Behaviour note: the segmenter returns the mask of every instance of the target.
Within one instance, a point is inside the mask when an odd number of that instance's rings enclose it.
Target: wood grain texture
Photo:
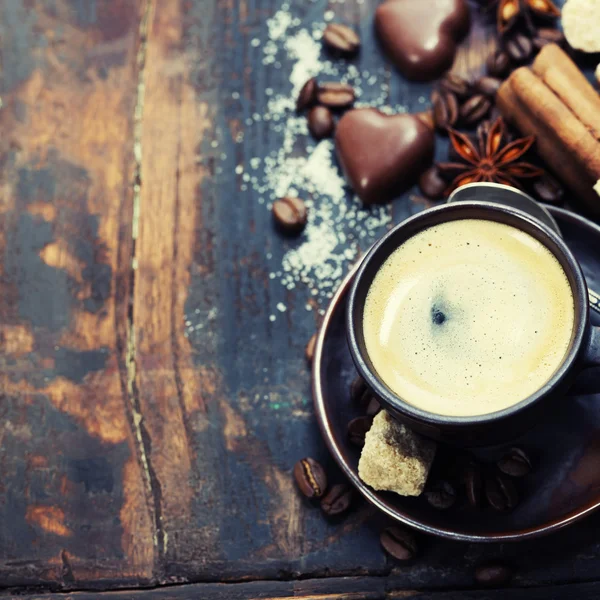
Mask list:
[[[419,591],[403,589],[398,579],[377,577],[355,577],[334,578],[297,581],[262,582],[262,581],[229,584],[218,583],[193,584],[141,591],[125,591],[119,592],[58,594],[27,596],[27,600],[91,600],[96,598],[110,600],[136,600],[140,598],[155,600],[194,600],[200,598],[204,600],[264,600],[279,599],[283,600],[295,598],[306,600],[491,600],[570,600],[595,600],[600,592],[600,583],[594,582],[566,586],[514,588],[506,588],[497,590],[479,589],[470,589],[447,591]]]
[[[398,565],[386,558],[379,545],[379,530],[388,523],[360,502],[346,521],[328,521],[296,492],[289,472],[297,459],[310,454],[325,463],[334,482],[340,477],[324,447],[312,411],[304,345],[319,324],[319,304],[306,284],[288,290],[275,276],[288,252],[303,243],[275,233],[267,205],[274,198],[244,177],[285,143],[269,101],[289,97],[294,60],[284,53],[268,65],[269,18],[279,12],[284,0],[40,0],[0,4],[0,32],[3,63],[0,156],[2,175],[0,294],[0,388],[0,587],[35,585],[45,588],[81,589],[205,582],[148,592],[160,598],[417,597],[411,590],[428,589],[420,598],[542,598],[545,584],[576,584],[552,589],[557,597],[593,597],[597,584],[583,583],[598,576],[600,548],[595,536],[599,515],[550,539],[510,546],[475,546],[422,538],[422,557],[412,565]],[[384,102],[416,111],[426,108],[431,85],[406,83],[390,69],[378,48],[371,26],[376,1],[316,2],[292,5],[300,27],[322,26],[325,12],[360,29],[364,50],[350,64],[376,82],[362,87],[361,102]],[[497,556],[520,564],[515,590],[480,595],[475,591],[438,593],[444,589],[469,589],[475,564]],[[481,22],[458,54],[455,70],[477,73],[492,39]],[[373,236],[426,205],[414,190],[385,209]],[[351,263],[370,242],[355,224],[340,222]],[[308,156],[312,141],[300,134],[290,156]],[[140,594],[126,591],[106,597],[135,598]],[[45,596],[92,598],[91,594]]]
[[[154,563],[153,532],[145,476],[131,424],[133,417],[126,389],[125,338],[127,326],[127,299],[130,275],[133,156],[133,116],[137,93],[137,56],[142,9],[141,2],[4,2],[0,6],[3,69],[0,154],[1,176],[0,245],[2,249],[0,311],[1,368],[0,373],[0,581],[3,585],[40,584],[69,588],[78,582],[114,578],[135,583],[150,580]]]

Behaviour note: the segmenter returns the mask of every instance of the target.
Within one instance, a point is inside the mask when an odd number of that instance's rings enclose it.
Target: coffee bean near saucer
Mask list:
[[[350,508],[354,498],[354,489],[348,484],[344,483],[331,486],[329,490],[321,500],[320,505],[324,514],[330,517],[341,515],[341,514],[346,512]]]
[[[293,472],[298,488],[308,499],[319,498],[324,495],[327,489],[327,476],[324,469],[320,463],[311,457],[307,457],[298,461],[294,467]]]

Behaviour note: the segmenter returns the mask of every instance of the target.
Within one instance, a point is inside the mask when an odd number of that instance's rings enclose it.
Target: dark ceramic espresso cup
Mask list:
[[[383,407],[414,430],[438,440],[460,445],[486,445],[510,440],[542,419],[544,411],[551,410],[552,403],[563,398],[575,376],[586,367],[600,365],[600,328],[590,326],[588,292],[582,270],[569,249],[559,235],[538,220],[517,209],[492,202],[465,201],[444,205],[423,211],[401,223],[385,235],[371,248],[362,261],[353,282],[347,306],[347,335],[351,353],[359,373],[379,398]],[[484,219],[506,224],[530,234],[552,252],[562,266],[570,284],[574,301],[574,326],[569,347],[561,364],[549,380],[535,393],[503,410],[483,415],[460,417],[441,415],[422,410],[401,398],[380,380],[366,350],[363,329],[363,313],[366,296],[376,274],[388,257],[409,238],[423,230],[443,222],[462,219]]]

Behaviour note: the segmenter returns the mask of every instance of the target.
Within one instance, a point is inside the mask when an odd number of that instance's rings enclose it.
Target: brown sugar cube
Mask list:
[[[419,496],[423,491],[436,449],[435,443],[418,435],[396,421],[384,410],[375,416],[372,427],[366,435],[359,463],[359,475],[362,480],[376,490],[392,491],[404,496]]]

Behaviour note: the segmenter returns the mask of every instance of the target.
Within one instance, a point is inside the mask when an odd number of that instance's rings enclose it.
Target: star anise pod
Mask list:
[[[504,34],[522,16],[530,30],[534,32],[535,28],[532,23],[532,18],[553,19],[560,17],[561,13],[560,9],[550,0],[499,0],[497,11],[497,26],[499,34]]]
[[[484,122],[479,128],[477,134],[477,144],[473,143],[468,136],[448,127],[449,138],[452,146],[450,152],[461,162],[438,163],[438,168],[443,175],[448,178],[453,177],[447,193],[465,184],[479,182],[493,182],[509,185],[521,189],[520,180],[537,177],[543,174],[543,170],[529,163],[519,161],[535,142],[535,136],[530,136],[517,139],[509,142],[505,125],[503,120],[501,116],[492,123]]]
[[[531,32],[535,31],[532,21],[536,18],[547,19],[554,19],[560,17],[561,13],[560,9],[550,0],[478,0],[484,6],[484,10],[488,11],[496,7],[496,13],[497,27],[499,34],[505,34],[516,22],[522,18]]]

